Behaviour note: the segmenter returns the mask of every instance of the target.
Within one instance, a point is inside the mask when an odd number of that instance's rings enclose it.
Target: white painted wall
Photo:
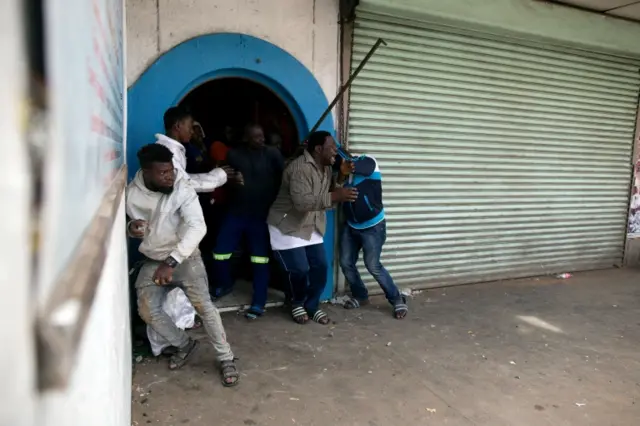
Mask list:
[[[184,41],[197,36],[211,33],[230,32],[248,34],[271,42],[294,56],[312,72],[319,82],[329,101],[336,95],[338,86],[338,0],[126,0],[127,14],[127,75],[129,84],[133,84],[146,68],[154,62],[160,55]]]
[[[4,349],[0,353],[0,425],[23,426],[32,426],[36,399],[35,384],[35,351],[33,339],[33,293],[30,283],[29,219],[30,179],[26,144],[23,133],[25,129],[23,115],[25,104],[25,78],[26,68],[23,42],[22,14],[22,2],[18,0],[9,0],[3,4],[3,12],[0,16],[0,49],[3,53],[3,64],[0,68],[0,132],[3,136],[2,151],[0,158],[0,169],[5,175],[0,181],[0,203],[3,207],[0,228],[0,292],[3,296],[0,300],[0,340]]]
[[[112,232],[107,258],[77,356],[74,371],[68,387],[61,391],[52,391],[42,394],[36,425],[43,426],[130,426],[131,388],[131,351],[129,313],[128,273],[125,227],[124,196]]]

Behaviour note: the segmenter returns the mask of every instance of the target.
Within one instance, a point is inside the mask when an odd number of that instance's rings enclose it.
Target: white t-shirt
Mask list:
[[[297,237],[283,234],[279,229],[271,225],[268,225],[271,246],[273,250],[286,250],[314,245],[323,243],[323,237],[316,229],[312,234],[311,239],[307,240]]]

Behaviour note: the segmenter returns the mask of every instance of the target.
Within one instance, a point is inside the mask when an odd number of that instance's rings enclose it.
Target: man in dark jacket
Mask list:
[[[365,155],[354,157],[347,153],[348,160],[341,159],[340,172],[342,180],[346,180],[344,188],[357,188],[358,197],[355,202],[342,204],[346,222],[341,234],[340,247],[340,262],[341,268],[350,286],[352,296],[343,306],[348,309],[357,308],[364,304],[368,303],[368,292],[356,267],[360,251],[363,251],[365,266],[381,287],[394,310],[394,316],[398,319],[404,318],[408,312],[406,301],[395,284],[391,276],[381,263],[381,251],[386,239],[386,224],[382,196],[382,179],[378,163],[373,157]]]
[[[216,292],[216,297],[221,297],[230,292],[233,285],[230,268],[230,260],[243,235],[247,236],[254,273],[253,284],[253,297],[251,305],[246,314],[247,318],[254,319],[262,315],[267,299],[269,276],[269,235],[266,220],[270,207],[277,195],[281,183],[284,161],[280,152],[276,149],[265,145],[265,138],[262,128],[257,125],[248,125],[245,130],[242,142],[239,146],[231,149],[227,155],[227,164],[238,172],[237,178],[229,192],[228,209],[226,217],[223,221],[216,243],[214,255],[219,286]]]

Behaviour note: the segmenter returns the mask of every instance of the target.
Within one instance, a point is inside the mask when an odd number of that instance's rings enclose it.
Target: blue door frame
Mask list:
[[[129,166],[129,180],[133,177],[138,167],[136,152],[144,145],[155,141],[154,134],[163,131],[162,117],[166,109],[179,103],[187,94],[200,85],[212,79],[228,77],[237,77],[250,79],[267,87],[279,96],[292,113],[301,140],[328,106],[328,102],[319,84],[311,72],[289,53],[270,43],[248,35],[228,33],[220,33],[200,36],[186,41],[167,52],[151,65],[129,89],[127,95],[127,162]],[[327,212],[327,231],[323,239],[328,261],[328,280],[322,296],[326,300],[332,296],[334,287],[334,212]],[[318,128],[334,134],[333,118],[330,114]]]

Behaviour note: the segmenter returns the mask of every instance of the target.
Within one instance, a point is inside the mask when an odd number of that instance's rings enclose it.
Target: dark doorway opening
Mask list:
[[[209,141],[222,140],[225,135],[225,127],[230,126],[236,139],[241,137],[244,126],[250,123],[259,124],[263,128],[268,144],[278,145],[286,159],[295,152],[298,145],[298,130],[292,115],[286,104],[273,92],[268,88],[252,80],[241,78],[220,78],[205,83],[193,90],[181,101],[180,105],[188,107],[196,120],[201,124]]]
[[[196,121],[200,123],[205,133],[205,141],[210,144],[216,141],[223,141],[231,147],[239,142],[242,136],[244,127],[248,124],[253,123],[260,125],[264,131],[267,144],[278,147],[286,160],[296,152],[299,145],[298,129],[292,114],[284,101],[268,88],[252,80],[241,78],[222,78],[209,81],[194,89],[179,104],[188,108]],[[235,284],[233,293],[220,299],[216,304],[222,311],[241,308],[250,304],[252,292],[252,266],[248,249],[248,243],[245,238],[232,256],[232,273]],[[282,304],[284,297],[281,285],[284,281],[279,277],[280,273],[271,260],[271,279],[269,296],[267,307]],[[216,226],[207,226],[212,235],[208,236],[215,241]],[[225,216],[216,214],[215,220],[219,221]],[[211,255],[203,252],[203,256]]]

